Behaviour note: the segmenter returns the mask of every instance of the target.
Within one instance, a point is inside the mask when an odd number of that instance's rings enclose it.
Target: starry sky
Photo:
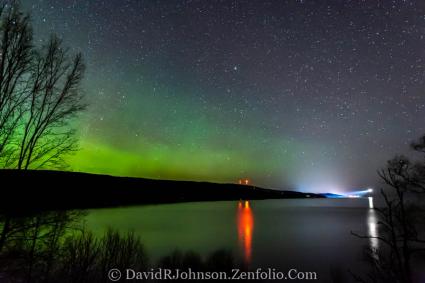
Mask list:
[[[83,87],[90,106],[78,122],[81,150],[69,160],[73,170],[127,176],[233,182],[242,177],[250,177],[255,184],[268,187],[309,191],[338,191],[378,184],[376,172],[393,154],[407,152],[409,142],[424,133],[425,95],[424,80],[425,72],[425,1],[305,1],[165,0],[94,0],[88,1],[66,0],[22,0],[23,8],[32,14],[35,36],[40,45],[52,32],[59,35],[72,52],[82,51],[88,68]]]

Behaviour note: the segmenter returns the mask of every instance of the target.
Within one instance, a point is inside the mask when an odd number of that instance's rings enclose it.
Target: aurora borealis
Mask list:
[[[187,1],[168,0],[154,1],[118,0],[105,1],[47,0],[23,0],[23,8],[32,14],[36,38],[45,38],[51,32],[57,33],[72,51],[82,51],[87,65],[84,87],[89,107],[79,122],[81,151],[69,160],[72,170],[127,176],[233,182],[242,177],[248,177],[261,186],[317,191],[347,190],[377,184],[376,170],[395,154],[406,152],[409,142],[424,133],[425,96],[424,79],[425,4],[420,1]]]

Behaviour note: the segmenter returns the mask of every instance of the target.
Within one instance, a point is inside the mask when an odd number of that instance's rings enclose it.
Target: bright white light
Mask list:
[[[369,188],[367,189],[355,191],[344,193],[342,194],[345,195],[347,197],[351,198],[355,198],[364,197],[368,194],[372,193],[373,191],[373,189]]]
[[[347,195],[348,198],[360,198],[360,196],[356,195]]]

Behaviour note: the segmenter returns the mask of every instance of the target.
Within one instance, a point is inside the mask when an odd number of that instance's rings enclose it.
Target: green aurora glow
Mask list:
[[[89,107],[78,122],[81,150],[68,159],[72,170],[116,175],[168,179],[231,182],[247,176],[260,186],[320,191],[339,191],[352,187],[372,186],[376,180],[376,170],[395,153],[404,151],[409,142],[425,132],[422,121],[424,112],[422,44],[424,21],[413,15],[423,14],[423,8],[402,1],[389,5],[369,2],[334,2],[322,5],[320,1],[227,1],[111,1],[91,1],[23,0],[23,6],[32,13],[36,39],[46,38],[50,32],[58,33],[73,52],[82,51],[87,63],[87,72],[83,86]],[[389,19],[386,12],[410,16],[411,21],[407,22],[397,15]]]

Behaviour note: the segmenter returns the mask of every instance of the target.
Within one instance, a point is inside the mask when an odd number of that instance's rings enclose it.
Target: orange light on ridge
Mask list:
[[[238,182],[240,185],[249,185],[251,184],[251,180],[249,178],[245,178],[243,179],[239,179]]]

